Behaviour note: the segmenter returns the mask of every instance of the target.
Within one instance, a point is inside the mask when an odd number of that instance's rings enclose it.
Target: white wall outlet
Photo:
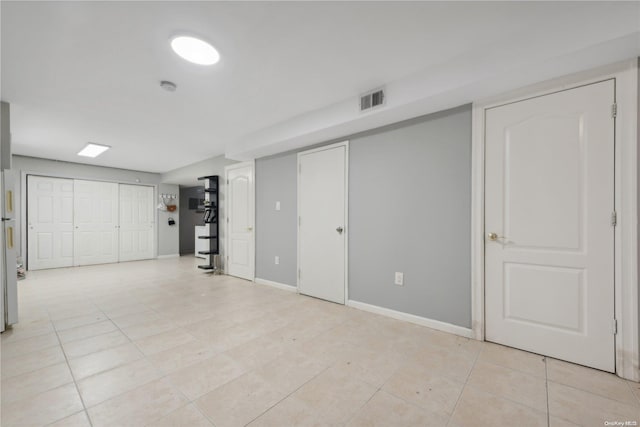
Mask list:
[[[276,211],[280,211],[281,209],[281,205],[280,201],[276,201],[275,204],[275,209]]]
[[[275,256],[275,264],[278,265],[279,265],[279,260],[280,262],[279,256]]]
[[[395,285],[403,286],[403,273],[401,272],[395,272]]]

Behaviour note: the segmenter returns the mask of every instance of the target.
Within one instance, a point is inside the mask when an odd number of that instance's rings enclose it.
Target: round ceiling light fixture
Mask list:
[[[220,58],[218,51],[210,44],[198,38],[183,35],[172,38],[170,44],[175,53],[187,61],[200,65],[212,65],[218,62]]]

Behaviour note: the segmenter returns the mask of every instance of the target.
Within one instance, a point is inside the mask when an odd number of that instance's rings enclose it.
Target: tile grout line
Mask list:
[[[547,363],[548,359],[547,357],[543,357],[543,359],[545,367],[545,389],[546,393],[547,423],[547,427],[550,427],[550,419],[549,400],[549,390],[548,369],[548,365]]]
[[[454,406],[448,421],[447,425],[451,425],[454,416],[459,405],[462,396],[468,384],[469,379],[479,359],[480,354],[486,349],[482,348],[475,357],[471,368],[464,382],[464,384]]]

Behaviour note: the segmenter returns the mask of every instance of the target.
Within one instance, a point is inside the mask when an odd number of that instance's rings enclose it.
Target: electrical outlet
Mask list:
[[[279,265],[279,256],[275,256],[275,264],[278,265]]]
[[[281,205],[280,201],[276,201],[275,205],[275,209],[276,211],[280,211],[281,209]]]
[[[401,272],[395,272],[395,285],[403,286],[403,273]]]

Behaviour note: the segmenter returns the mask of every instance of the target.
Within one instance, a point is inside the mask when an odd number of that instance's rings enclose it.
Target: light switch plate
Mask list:
[[[395,285],[403,286],[403,273],[401,272],[395,272]]]
[[[281,206],[280,201],[276,201],[275,205],[275,209],[276,211],[280,211],[281,210]]]
[[[275,256],[275,264],[278,265],[279,265],[279,256]]]

